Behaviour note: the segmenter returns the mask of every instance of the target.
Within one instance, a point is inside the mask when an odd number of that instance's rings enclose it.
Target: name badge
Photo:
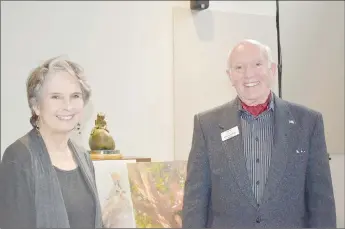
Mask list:
[[[236,127],[234,127],[228,130],[221,133],[222,142],[223,141],[225,141],[233,137],[238,135],[239,134],[239,130],[237,125]]]

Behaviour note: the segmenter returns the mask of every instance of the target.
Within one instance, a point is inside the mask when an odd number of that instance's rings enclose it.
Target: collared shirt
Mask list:
[[[239,111],[241,123],[242,132],[243,148],[246,161],[246,166],[254,195],[259,205],[263,194],[265,186],[267,179],[268,172],[270,164],[273,142],[274,126],[274,100],[273,95],[269,104],[269,108],[265,111],[256,117],[245,111],[239,103]]]

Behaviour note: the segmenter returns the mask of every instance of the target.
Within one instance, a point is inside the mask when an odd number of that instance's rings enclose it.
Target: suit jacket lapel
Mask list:
[[[229,161],[230,169],[231,169],[238,184],[244,194],[248,197],[249,201],[252,205],[256,207],[256,200],[253,193],[251,184],[249,178],[248,172],[246,168],[246,161],[243,150],[242,132],[239,113],[238,112],[238,99],[235,99],[234,101],[228,104],[221,117],[219,125],[221,132],[226,131],[232,128],[237,126],[239,130],[239,135],[233,137],[222,142],[223,148],[226,155]]]
[[[68,228],[70,227],[67,213],[58,178],[54,169],[47,149],[44,141],[41,135],[36,129],[32,129],[29,134],[22,138],[22,142],[27,146],[31,155],[31,159],[35,186],[35,195],[36,217],[36,228]]]
[[[299,131],[295,131],[297,127],[296,122],[294,119],[286,102],[274,95],[275,108],[274,111],[274,127],[275,125],[273,144],[270,165],[267,181],[263,197],[262,203],[264,203],[269,200],[269,199],[277,188],[281,179],[284,174],[286,167],[288,159],[288,153],[289,143],[293,142],[291,138],[296,138],[295,134]]]

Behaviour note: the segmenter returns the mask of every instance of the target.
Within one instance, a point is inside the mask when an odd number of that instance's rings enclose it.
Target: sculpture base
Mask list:
[[[119,160],[123,158],[123,157],[119,150],[93,150],[89,151],[91,159],[94,160]]]

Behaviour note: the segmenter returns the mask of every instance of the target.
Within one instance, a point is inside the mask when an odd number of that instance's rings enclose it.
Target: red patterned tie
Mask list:
[[[247,111],[251,114],[255,116],[257,116],[263,112],[268,109],[269,103],[271,98],[271,94],[269,94],[268,98],[265,103],[252,106],[249,106],[247,105],[241,101],[242,107],[243,109]]]

